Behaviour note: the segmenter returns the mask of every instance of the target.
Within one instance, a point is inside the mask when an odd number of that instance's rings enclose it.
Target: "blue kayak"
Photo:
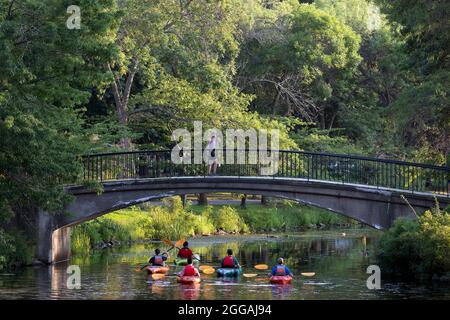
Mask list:
[[[217,275],[223,277],[236,277],[240,275],[242,273],[242,269],[240,268],[218,268],[217,271]]]

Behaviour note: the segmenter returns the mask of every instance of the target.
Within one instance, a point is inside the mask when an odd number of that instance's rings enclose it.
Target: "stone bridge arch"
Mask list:
[[[352,218],[376,229],[384,229],[390,227],[395,219],[402,216],[414,219],[415,215],[409,206],[401,197],[405,196],[410,204],[420,214],[435,204],[435,195],[430,194],[352,184],[347,184],[325,181],[293,178],[253,177],[237,177],[215,176],[213,177],[171,177],[124,180],[107,182],[103,183],[104,191],[99,196],[94,190],[88,190],[81,186],[68,186],[66,191],[73,195],[75,199],[67,208],[69,215],[50,216],[44,212],[39,213],[39,231],[38,258],[48,263],[60,261],[68,259],[70,255],[70,226],[94,219],[107,213],[152,200],[183,194],[225,192],[256,194],[287,199],[326,209],[345,216]],[[440,204],[443,208],[450,203],[450,197],[437,196]]]

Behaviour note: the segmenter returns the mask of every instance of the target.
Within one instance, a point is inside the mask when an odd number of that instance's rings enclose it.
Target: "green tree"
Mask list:
[[[256,35],[247,39],[246,48],[241,56],[241,65],[246,66],[239,74],[240,85],[247,92],[256,94],[255,106],[262,112],[268,112],[274,115],[278,114],[298,116],[303,119],[318,121],[322,128],[333,127],[338,101],[343,99],[350,93],[346,91],[345,83],[350,77],[361,59],[358,53],[360,38],[351,29],[343,24],[334,17],[309,5],[292,5],[288,11],[285,6],[274,17],[270,15],[259,17],[267,22],[258,24],[258,28],[272,30],[268,31],[257,30]]]
[[[87,144],[83,131],[83,122],[78,108],[89,99],[92,87],[109,81],[103,65],[112,54],[114,46],[110,33],[113,32],[115,11],[113,1],[105,1],[94,6],[87,0],[77,1],[82,8],[83,22],[80,30],[69,30],[66,26],[68,1],[45,0],[1,1],[0,3],[0,191],[0,226],[15,234],[15,228],[30,230],[34,223],[33,208],[39,207],[52,212],[60,211],[69,198],[62,188],[62,183],[76,180],[81,170],[79,157],[84,151]]]
[[[383,23],[380,13],[379,8],[370,1],[362,0],[315,0],[314,4],[317,8],[337,17],[340,21],[349,26],[356,32],[361,35],[369,34],[371,32],[380,28]]]
[[[403,50],[408,56],[404,68],[412,74],[407,85],[393,105],[393,112],[395,116],[390,124],[397,126],[396,134],[401,138],[400,143],[408,147],[419,149],[419,154],[425,154],[432,150],[437,150],[436,156],[432,161],[443,163],[444,156],[450,153],[450,102],[448,93],[450,45],[449,37],[450,31],[450,26],[448,22],[448,14],[450,10],[450,3],[446,1],[416,1],[412,2],[401,0],[392,1],[378,0],[382,12],[386,14],[391,24],[398,32],[400,38],[404,40]]]

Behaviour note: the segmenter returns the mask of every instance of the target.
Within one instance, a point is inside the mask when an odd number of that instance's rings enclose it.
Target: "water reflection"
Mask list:
[[[136,266],[146,260],[156,246],[161,244],[140,244],[129,247],[115,248],[97,252],[89,256],[78,256],[71,259],[70,264],[79,265],[81,270],[82,287],[79,291],[67,289],[67,271],[68,263],[62,263],[50,267],[28,268],[16,274],[0,274],[0,298],[5,299],[179,299],[187,300],[200,299],[360,299],[421,298],[450,298],[449,284],[434,284],[430,285],[391,283],[382,279],[383,289],[378,291],[368,290],[366,286],[367,275],[365,272],[368,265],[377,263],[371,253],[378,234],[367,230],[346,231],[345,237],[341,232],[321,232],[292,235],[281,235],[277,238],[268,238],[263,236],[208,238],[191,239],[190,243],[195,251],[201,255],[202,263],[217,267],[221,258],[225,256],[227,248],[232,248],[243,266],[244,273],[259,273],[256,278],[217,278],[215,274],[202,276],[202,283],[194,285],[177,284],[174,273],[180,271],[179,267],[172,267],[168,275],[162,280],[153,281],[143,272],[135,272]],[[254,270],[253,265],[264,263],[272,266],[278,257],[284,257],[288,266],[296,276],[291,285],[273,285],[268,282],[267,271]],[[309,278],[301,277],[301,272],[315,272],[316,276]]]
[[[293,288],[292,284],[272,284],[272,295],[273,299],[278,299],[285,300],[290,298]]]

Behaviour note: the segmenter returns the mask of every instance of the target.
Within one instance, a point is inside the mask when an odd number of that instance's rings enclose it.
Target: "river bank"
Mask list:
[[[214,235],[255,234],[281,232],[292,232],[339,227],[349,227],[356,226],[357,222],[325,210],[301,205],[288,201],[279,202],[265,206],[258,204],[248,204],[245,209],[236,204],[211,206],[188,205],[184,209],[178,197],[165,200],[167,205],[163,206],[156,206],[148,205],[130,208],[112,213],[73,228],[72,233],[72,253],[88,253],[93,249],[100,249],[125,244],[142,243],[161,238],[176,239],[191,237],[206,237]]]

